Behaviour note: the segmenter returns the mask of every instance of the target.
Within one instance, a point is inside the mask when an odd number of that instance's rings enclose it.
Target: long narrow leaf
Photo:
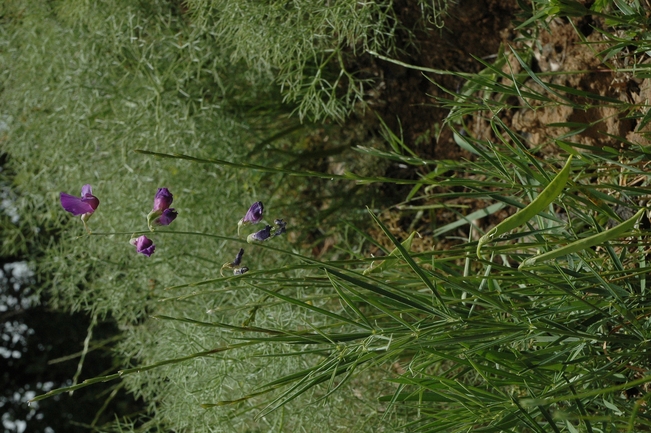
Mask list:
[[[357,326],[361,327],[366,328],[366,325],[340,315],[329,311],[301,301],[297,299],[287,296],[281,294],[276,291],[269,290],[264,288],[257,285],[252,284],[252,286],[261,291],[271,296],[276,297],[284,301],[315,312],[334,319]]]
[[[180,159],[205,164],[210,164],[263,172],[283,174],[300,177],[347,180],[352,181],[356,181],[364,184],[385,182],[395,184],[416,184],[423,183],[425,180],[414,180],[394,178],[374,177],[365,177],[357,175],[353,173],[347,173],[343,175],[310,171],[298,171],[289,169],[268,167],[255,164],[245,163],[237,163],[213,158],[209,159],[205,158],[200,158],[182,154],[169,154],[138,149],[134,152],[163,158]]]
[[[544,209],[556,199],[562,192],[567,182],[571,168],[572,155],[570,155],[564,167],[540,194],[526,207],[503,221],[479,239],[477,247],[477,256],[482,259],[481,250],[482,246],[497,237],[524,224]]]
[[[445,316],[450,317],[451,313],[442,298],[435,285],[432,281],[418,265],[414,261],[406,249],[402,245],[393,235],[388,229],[369,209],[371,216],[376,223],[393,243],[399,251],[403,258],[424,283],[432,292],[439,302],[443,311],[438,314]]]
[[[620,237],[633,229],[640,218],[647,209],[642,208],[634,216],[617,226],[611,229],[571,243],[561,248],[553,250],[543,254],[526,259],[519,265],[519,269],[532,267],[539,263],[587,249],[593,246],[600,245],[610,240]]]

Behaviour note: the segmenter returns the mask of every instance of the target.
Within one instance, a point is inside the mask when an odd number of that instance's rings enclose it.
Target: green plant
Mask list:
[[[507,112],[564,107],[579,112],[607,108],[645,124],[649,103],[635,103],[553,79],[580,75],[585,71],[535,71],[535,44],[508,47],[478,75],[420,68],[423,73],[456,75],[467,83],[438,102],[450,109],[445,127],[453,128],[455,142],[474,157],[466,161],[433,161],[421,158],[399,135],[384,130],[389,150],[358,148],[360,154],[413,167],[418,177],[400,180],[386,175],[306,169],[276,153],[264,161],[255,145],[243,149],[237,144],[292,133],[296,126],[273,114],[278,95],[259,105],[255,89],[240,93],[248,82],[273,83],[273,78],[254,80],[234,61],[235,80],[216,87],[208,73],[213,57],[191,57],[209,51],[214,41],[201,32],[223,17],[201,12],[212,4],[192,3],[198,14],[190,25],[177,16],[169,28],[164,14],[103,21],[112,32],[81,26],[71,35],[55,19],[11,30],[25,61],[4,74],[2,107],[15,113],[6,147],[13,160],[22,209],[28,209],[20,230],[50,223],[64,233],[63,241],[46,246],[41,272],[54,276],[49,285],[62,304],[102,317],[113,315],[124,332],[115,352],[123,367],[38,397],[34,401],[104,381],[117,380],[150,404],[150,419],[121,420],[108,430],[310,431],[315,429],[354,431],[480,431],[546,432],[649,431],[648,354],[649,327],[648,288],[647,147],[620,137],[606,136],[625,145],[620,148],[582,141],[581,134],[602,121],[553,123],[561,132],[533,145],[510,122]],[[299,180],[330,182],[339,186],[400,183],[412,186],[399,211],[428,220],[420,235],[443,241],[446,248],[419,248],[414,222],[402,240],[382,220],[381,210],[369,205],[366,218],[378,235],[373,237],[349,221],[353,213],[341,213],[331,232],[337,236],[336,254],[317,259],[304,244],[279,237],[251,247],[236,235],[238,222],[251,203],[264,197],[268,217],[289,219],[289,235],[323,229],[311,220],[293,218],[294,213],[315,211],[304,203],[287,199]],[[155,230],[159,250],[149,259],[136,257],[128,237],[147,232],[146,218],[155,188],[164,185],[174,191],[179,216],[172,228]],[[96,184],[100,203],[91,237],[64,219],[55,199],[57,192],[88,182]],[[553,14],[588,13],[572,2],[533,2],[519,27],[532,42]],[[299,36],[297,48],[322,48],[302,69],[289,63],[287,80],[302,79],[311,61],[324,66],[327,56],[346,46],[312,46]],[[61,50],[62,63],[42,59],[35,48],[64,32],[75,45],[46,44],[48,54]],[[222,276],[220,272],[243,245],[247,274]],[[594,12],[612,15],[619,26],[631,22],[622,5],[619,13],[597,1]],[[470,119],[486,125],[487,133],[478,137]],[[53,137],[55,145],[34,149],[30,145]],[[257,58],[278,60],[275,46]],[[185,96],[187,88],[207,96],[199,101]],[[645,68],[637,64],[616,71],[638,73]],[[39,94],[29,90],[35,84],[49,90]],[[319,72],[311,73],[309,83],[320,83]],[[225,40],[236,45],[237,34],[225,34]],[[92,64],[78,69],[72,59]],[[30,164],[39,156],[48,166]],[[458,202],[473,197],[472,207]],[[13,55],[3,51],[3,65]],[[275,35],[272,44],[286,43]]]

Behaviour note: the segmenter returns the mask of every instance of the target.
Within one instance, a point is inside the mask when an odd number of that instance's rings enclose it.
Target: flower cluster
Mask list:
[[[271,225],[266,225],[265,228],[257,232],[251,234],[247,236],[247,243],[256,243],[263,242],[273,237],[278,236],[286,232],[286,223],[281,219],[275,219],[273,228]]]
[[[281,219],[275,219],[273,228],[271,225],[266,225],[264,229],[258,231],[247,236],[247,243],[256,243],[263,242],[271,238],[285,233],[286,229],[286,223]],[[240,230],[243,225],[262,223],[264,207],[262,203],[258,201],[251,205],[251,206],[245,215],[238,223],[238,235],[240,234]]]
[[[154,231],[154,226],[158,225],[161,226],[168,226],[177,217],[178,213],[172,208],[170,208],[173,200],[173,196],[167,188],[160,188],[159,187],[154,199],[154,207],[147,217],[148,226],[150,231]]]
[[[87,184],[82,187],[81,197],[77,197],[61,192],[60,197],[61,204],[64,209],[76,216],[80,215],[85,228],[90,235],[91,232],[87,225],[87,222],[99,205],[99,199],[93,195],[91,185]],[[173,194],[166,188],[158,188],[157,192],[154,198],[154,203],[152,211],[147,215],[147,221],[150,231],[154,231],[154,226],[166,226],[172,223],[176,218],[178,214],[174,209],[170,207],[173,201]],[[135,246],[137,252],[149,257],[155,252],[155,246],[152,240],[143,235],[131,238],[130,243]]]
[[[98,207],[100,202],[98,198],[93,195],[91,185],[87,184],[82,187],[81,198],[60,192],[60,201],[63,209],[76,216],[80,216],[86,230],[91,233],[87,223],[90,218]],[[177,218],[178,212],[172,207],[173,195],[166,187],[159,188],[155,194],[153,208],[147,216],[147,224],[151,232],[155,231],[155,226],[168,226]],[[284,234],[286,230],[286,223],[281,219],[275,219],[273,226],[267,224],[263,229],[248,235],[246,239],[248,243],[257,243],[264,242],[274,237]],[[242,219],[238,223],[238,237],[243,226],[257,224],[263,221],[264,205],[259,201],[252,204]],[[130,244],[135,246],[137,253],[150,257],[155,251],[155,243],[145,235],[134,236],[130,240]],[[234,275],[242,275],[250,269],[241,264],[245,249],[240,248],[233,262],[225,263],[220,270],[222,277],[224,269],[232,269]]]
[[[273,227],[267,224],[263,229],[247,235],[247,243],[258,243],[266,241],[271,238],[285,233],[286,229],[286,223],[281,219],[275,219]],[[238,237],[240,234],[242,226],[249,225],[255,225],[263,221],[264,205],[259,201],[252,204],[243,218],[238,221]],[[241,260],[244,253],[244,249],[240,249],[233,262],[225,263],[222,267],[220,272],[223,277],[223,269],[233,269],[233,275],[242,275],[250,269],[241,265]]]

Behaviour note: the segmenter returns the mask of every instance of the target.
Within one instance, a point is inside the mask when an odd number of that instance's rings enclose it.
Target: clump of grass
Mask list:
[[[205,409],[222,411],[231,406],[256,408],[257,416],[264,416],[303,396],[333,395],[355,377],[364,377],[380,366],[400,365],[387,379],[397,387],[379,398],[392,408],[413,407],[414,411],[398,418],[417,430],[463,431],[480,426],[490,431],[518,430],[555,431],[570,427],[589,430],[647,425],[640,413],[641,402],[620,398],[620,391],[644,388],[651,378],[645,374],[643,341],[649,336],[645,309],[647,268],[643,246],[648,233],[634,229],[627,240],[613,239],[596,250],[577,249],[554,262],[521,271],[514,264],[534,254],[603,230],[604,208],[580,197],[588,191],[593,196],[611,184],[590,185],[582,182],[581,168],[597,163],[604,170],[611,164],[586,152],[576,152],[581,163],[566,165],[572,179],[556,200],[566,219],[552,206],[521,225],[501,243],[486,245],[491,261],[476,259],[476,242],[469,241],[452,250],[410,253],[373,214],[369,215],[395,246],[396,254],[386,255],[387,266],[367,273],[371,261],[358,255],[339,262],[321,261],[264,243],[258,247],[286,259],[284,266],[234,277],[194,280],[166,289],[170,296],[162,300],[175,315],[157,314],[156,336],[171,328],[193,338],[178,348],[178,358],[170,358],[170,348],[164,343],[158,353],[141,354],[151,362],[100,380],[124,377],[142,387],[160,374],[177,376],[168,366],[205,358],[218,365],[252,356],[246,347],[256,347],[271,371],[287,358],[300,362],[288,373],[274,370],[274,379],[260,386],[240,386],[237,398],[208,396],[217,390],[209,386],[209,394],[187,389]],[[541,185],[523,190],[533,196],[552,180],[553,164],[533,170],[527,154],[514,152],[512,147],[473,142],[473,146],[487,158],[483,162],[459,163],[454,171],[484,178],[460,183],[475,192],[517,206],[523,189],[516,179],[536,179]],[[193,344],[203,329],[221,330],[226,343],[210,346]],[[253,295],[248,303],[219,306],[213,302],[223,292]],[[424,187],[458,185],[448,174],[420,180]],[[209,320],[199,305],[214,305]],[[637,188],[622,188],[626,195],[642,194]],[[628,156],[644,155],[643,149],[634,149]],[[510,192],[502,187],[507,179],[513,186]],[[305,315],[304,322],[288,319]],[[147,370],[155,376],[142,378]]]

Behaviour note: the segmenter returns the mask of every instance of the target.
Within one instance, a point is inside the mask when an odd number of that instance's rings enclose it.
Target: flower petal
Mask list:
[[[246,214],[242,221],[243,224],[255,224],[259,223],[262,219],[263,215],[264,207],[262,202],[259,201],[252,204]]]
[[[248,243],[258,242],[262,242],[270,238],[271,234],[271,228],[273,228],[269,225],[265,225],[267,226],[263,229],[257,232],[248,235],[247,240]]]
[[[173,195],[168,189],[163,187],[164,188],[158,188],[154,201],[154,206],[152,211],[163,211],[169,208],[173,201]]]
[[[236,256],[234,261],[231,263],[230,264],[231,267],[235,267],[240,265],[244,253],[244,249],[242,248],[241,248]]]
[[[277,219],[273,221],[276,226],[277,226],[275,232],[274,230],[273,236],[278,236],[284,234],[286,231],[286,223],[281,219]]]
[[[250,270],[249,269],[248,267],[242,267],[233,270],[233,275],[242,275]]]
[[[152,240],[143,235],[135,240],[135,244],[137,252],[145,255],[149,257],[153,254],[155,250],[155,246]]]
[[[61,192],[60,195],[60,201],[62,206],[66,211],[71,213],[76,216],[88,213],[93,213],[95,209],[93,207],[89,202],[85,201],[81,198],[77,197]],[[95,199],[99,205],[99,200]]]
[[[92,196],[92,188],[90,184],[85,184],[82,188],[81,193],[81,197],[84,198],[88,196]]]
[[[155,223],[162,226],[166,226],[170,224],[175,220],[178,214],[173,208],[169,208],[164,210],[160,217],[155,220]]]
[[[81,199],[83,203],[89,204],[92,209],[91,213],[95,211],[99,205],[99,203],[100,203],[98,198],[92,195],[88,196],[86,196]]]
[[[139,251],[138,252],[149,257],[155,252],[155,245],[152,244],[150,247],[142,249]]]

